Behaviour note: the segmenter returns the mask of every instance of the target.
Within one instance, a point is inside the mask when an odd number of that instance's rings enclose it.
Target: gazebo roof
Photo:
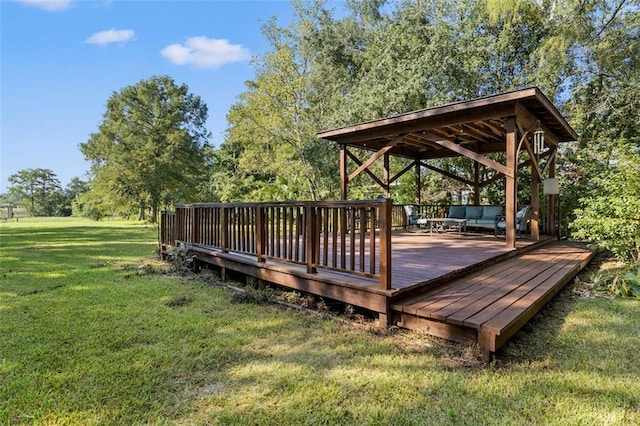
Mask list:
[[[505,152],[506,129],[505,125],[509,117],[517,116],[519,125],[530,127],[541,127],[545,132],[545,138],[548,144],[553,145],[563,142],[575,141],[578,137],[576,133],[546,96],[536,86],[516,91],[421,110],[318,133],[317,137],[354,147],[375,151],[384,149],[392,155],[415,159],[425,159],[458,156],[452,144],[458,145],[478,153]]]

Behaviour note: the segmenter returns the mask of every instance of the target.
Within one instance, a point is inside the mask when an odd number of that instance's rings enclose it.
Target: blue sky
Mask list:
[[[89,167],[78,148],[101,123],[107,100],[113,92],[155,75],[170,75],[178,84],[187,83],[191,92],[202,97],[209,109],[208,127],[212,134],[212,142],[217,145],[223,141],[227,112],[245,87],[244,82],[255,77],[250,62],[251,57],[264,54],[269,48],[261,33],[261,25],[276,15],[280,25],[289,25],[292,9],[287,1],[266,0],[250,1],[160,1],[0,0],[1,128],[0,192],[6,192],[9,175],[26,168],[46,168],[54,171],[64,187],[73,176],[84,178]]]

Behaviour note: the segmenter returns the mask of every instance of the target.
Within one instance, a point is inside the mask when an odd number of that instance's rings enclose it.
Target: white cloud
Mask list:
[[[228,40],[222,39],[212,39],[202,36],[188,38],[184,44],[173,44],[168,46],[161,50],[161,55],[171,62],[178,65],[193,65],[200,68],[216,68],[228,63],[244,61],[250,59],[250,51],[241,45],[236,45],[230,44]]]
[[[69,8],[73,2],[72,0],[16,0],[19,2],[26,5],[31,6],[42,9],[48,11],[60,11]]]
[[[120,30],[113,29],[99,32],[93,34],[85,40],[85,43],[91,44],[106,45],[110,43],[121,42],[126,42],[133,39],[135,35],[133,30]]]

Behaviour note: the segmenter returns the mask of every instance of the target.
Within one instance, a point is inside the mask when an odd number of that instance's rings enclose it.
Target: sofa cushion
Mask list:
[[[448,216],[450,218],[464,219],[465,218],[465,214],[466,206],[450,206]]]
[[[483,206],[482,216],[481,219],[494,221],[496,217],[502,215],[502,206]]]
[[[493,227],[495,224],[495,219],[479,219],[475,220],[475,222],[476,225],[485,227],[489,227],[493,228]]]
[[[465,217],[467,219],[477,219],[482,217],[483,206],[466,206],[466,210]]]
[[[525,216],[529,214],[530,207],[527,206],[527,207],[522,208],[521,210],[517,212],[516,217],[516,223],[519,224],[520,224]]]

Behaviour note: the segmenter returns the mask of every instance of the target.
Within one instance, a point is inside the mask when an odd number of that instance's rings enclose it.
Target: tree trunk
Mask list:
[[[140,199],[139,204],[139,215],[138,220],[140,221],[144,221],[146,218],[145,214],[146,210],[146,205],[144,201]]]

